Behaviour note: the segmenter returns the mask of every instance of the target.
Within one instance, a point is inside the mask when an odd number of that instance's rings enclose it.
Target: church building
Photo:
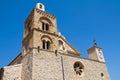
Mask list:
[[[22,50],[20,54],[10,63],[6,66],[1,69],[0,70],[0,80],[110,80],[109,73],[108,73],[104,57],[102,50],[103,49],[98,46],[97,45],[95,40],[94,42],[94,46],[88,49],[88,54],[89,58],[85,58],[81,57],[81,53],[77,51],[73,46],[68,43],[64,36],[59,32],[58,33],[57,26],[56,17],[50,14],[45,11],[45,6],[41,3],[37,3],[35,8],[32,10],[30,14],[25,21],[24,28],[24,37],[22,43]]]

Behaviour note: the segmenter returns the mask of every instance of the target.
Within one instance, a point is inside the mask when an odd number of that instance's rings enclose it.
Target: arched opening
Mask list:
[[[42,30],[47,31],[49,31],[49,24],[44,22],[42,22]]]
[[[59,48],[60,50],[64,50],[63,42],[60,40],[59,41]]]
[[[44,30],[44,22],[42,22],[42,30]]]
[[[50,50],[50,41],[45,41],[44,39],[42,43],[43,45],[43,49],[48,50]]]
[[[50,39],[52,38],[46,35],[43,35],[41,38],[42,42],[43,40],[48,41],[51,43],[53,43],[52,39]]]
[[[45,21],[49,23],[51,25],[53,25],[51,20],[49,18],[45,17],[42,17],[38,20],[43,21]]]
[[[43,49],[45,49],[46,42],[47,41],[43,40]]]
[[[41,30],[42,29],[44,31],[51,31],[53,27],[53,23],[52,22],[49,18],[45,17],[42,17],[38,20],[41,22],[42,26]]]
[[[50,25],[46,24],[46,31],[49,31],[49,26]]]
[[[47,50],[51,49],[50,48],[50,42],[48,41],[47,40],[46,45]]]
[[[52,40],[49,36],[45,35],[44,34],[41,38],[42,44],[42,49],[49,50],[53,49],[52,48],[51,49],[53,41]]]

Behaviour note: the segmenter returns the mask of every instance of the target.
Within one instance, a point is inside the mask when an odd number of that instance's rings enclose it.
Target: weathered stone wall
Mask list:
[[[32,61],[33,63],[32,58],[32,52],[31,52],[25,56],[22,60],[22,65],[23,63],[22,68],[22,80],[32,80]]]
[[[65,61],[63,63],[65,75],[65,80],[110,80],[109,75],[107,70],[106,65],[105,63],[101,63],[96,61],[86,59],[77,57],[67,56],[63,55],[65,56],[61,56],[63,57],[63,61]],[[83,65],[84,66],[83,75],[81,76],[77,74],[76,73],[74,70],[74,63],[76,62],[81,62]],[[103,73],[103,77],[102,75]]]
[[[5,67],[4,66],[4,71],[3,75],[2,80],[23,80],[21,78],[22,64],[16,64],[18,65],[13,65]]]
[[[57,55],[57,56],[53,53],[55,52],[43,51],[41,50],[38,54],[37,50],[33,55],[33,69],[32,73],[33,75],[33,79],[31,80],[63,80],[63,76],[62,78],[63,72],[62,74],[61,60],[60,55]]]
[[[106,65],[105,63],[101,63],[96,61],[91,60],[78,57],[69,56],[67,55],[63,55],[59,54],[56,56],[54,52],[44,51],[41,50],[39,53],[36,51],[33,56],[33,69],[32,73],[33,75],[33,79],[31,80],[65,80],[63,79],[68,80],[110,80],[107,70]],[[81,62],[83,64],[84,68],[83,75],[81,76],[77,74],[76,73],[74,70],[74,63],[76,62]],[[103,74],[103,76],[100,75]]]

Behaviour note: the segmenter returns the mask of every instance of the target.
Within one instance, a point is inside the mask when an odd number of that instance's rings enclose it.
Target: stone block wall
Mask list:
[[[37,50],[35,53],[34,51],[33,58],[33,69],[32,67],[33,71],[32,69],[33,79],[31,80],[63,80],[63,76],[62,78],[63,72],[62,74],[61,60],[60,55],[58,55],[56,56],[54,52],[47,51],[41,50],[38,54]]]
[[[62,56],[63,58],[63,63],[65,76],[64,74],[65,78],[65,80],[110,80],[109,75],[107,70],[106,65],[107,64],[96,61],[91,60],[82,58],[69,56],[64,55]],[[82,74],[84,75],[81,76],[77,74],[76,73],[74,70],[74,66],[75,62],[79,62],[82,63],[82,64],[84,67]]]
[[[57,54],[57,57],[54,52],[47,51],[41,50],[38,54],[37,50],[35,53],[34,51],[33,58],[33,66],[32,70],[33,78],[32,80],[110,80],[109,75],[107,70],[106,65],[107,64],[103,63],[97,61],[81,58],[77,56],[78,57],[72,56],[70,56],[61,54]],[[76,73],[74,69],[74,63],[76,62],[81,62],[84,67],[83,71],[83,75],[81,76],[77,74]]]
[[[33,63],[32,58],[32,52],[31,52],[25,56],[22,60],[22,65],[23,63],[22,68],[22,80],[32,80],[32,61]]]
[[[106,64],[102,62],[100,62],[93,60],[82,58],[78,57],[80,56],[76,56],[70,55],[57,53],[57,55],[55,52],[46,50],[40,50],[39,53],[37,49],[34,49],[22,59],[22,64],[13,65],[6,67],[4,67],[2,71],[3,71],[2,78],[1,80],[110,80],[108,72],[106,66]],[[76,74],[74,65],[76,62],[80,62],[83,66],[84,67],[82,73],[82,75]]]
[[[4,68],[4,72],[2,78],[2,80],[23,80],[21,78],[22,64],[16,64],[18,65],[13,65],[5,67]]]

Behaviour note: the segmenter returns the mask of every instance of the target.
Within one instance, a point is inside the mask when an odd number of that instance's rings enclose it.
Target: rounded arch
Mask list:
[[[58,40],[60,46],[61,43],[63,46],[63,41],[62,40]]]
[[[48,25],[53,25],[51,20],[46,17],[42,17],[38,20],[42,22],[42,20],[44,20],[48,22],[50,24]]]
[[[41,38],[42,42],[43,40],[47,41],[50,41],[50,43],[53,43],[52,39],[48,36],[47,35],[43,35]]]
[[[60,45],[58,45],[60,50],[65,50],[64,44],[62,40],[58,40],[58,44]]]

